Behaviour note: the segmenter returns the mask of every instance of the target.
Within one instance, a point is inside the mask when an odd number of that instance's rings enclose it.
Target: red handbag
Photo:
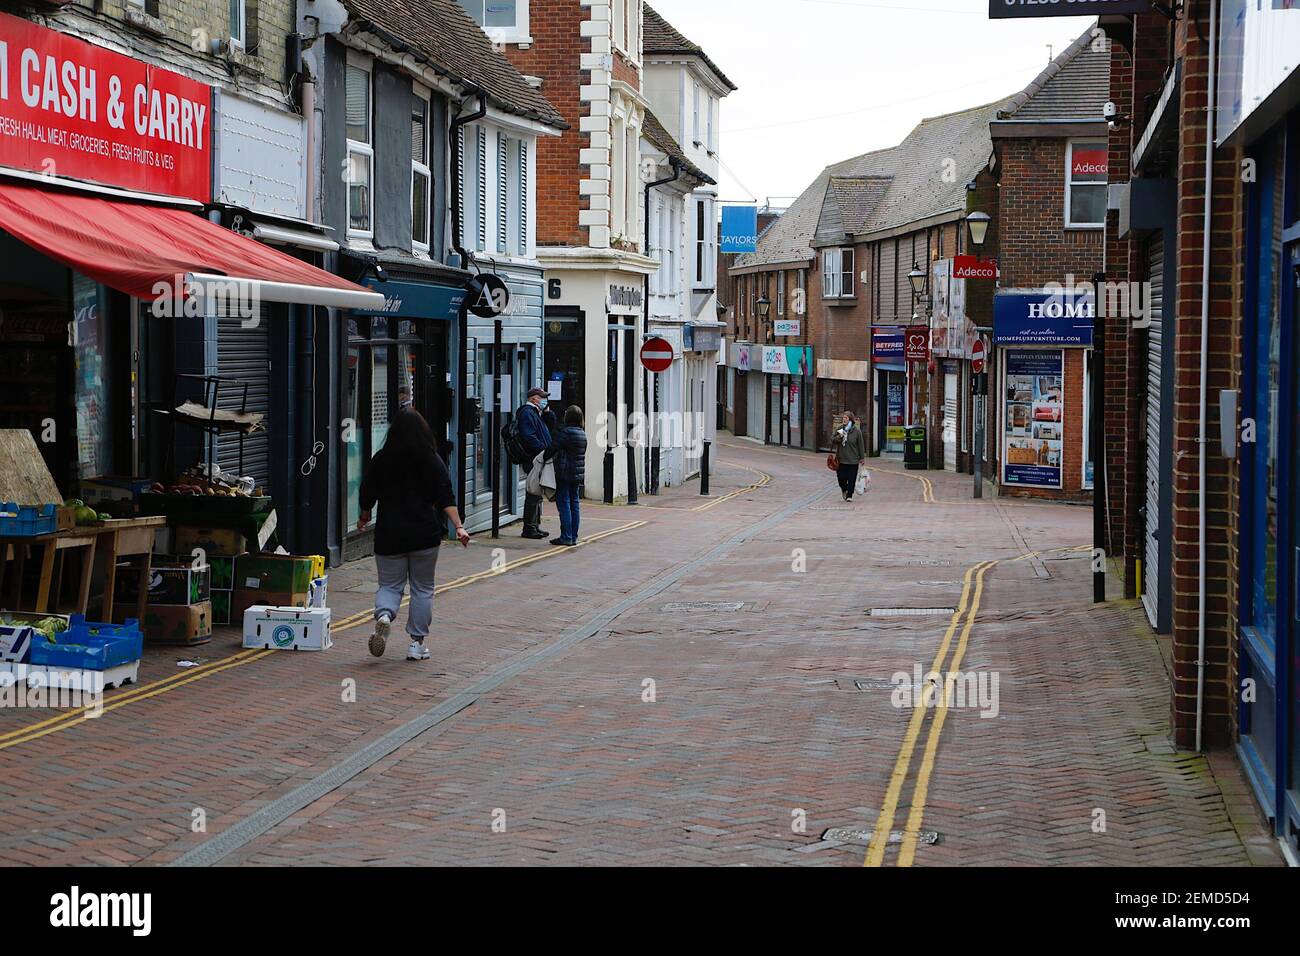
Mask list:
[[[828,455],[826,464],[829,471],[838,471],[840,464],[838,456],[833,453]]]

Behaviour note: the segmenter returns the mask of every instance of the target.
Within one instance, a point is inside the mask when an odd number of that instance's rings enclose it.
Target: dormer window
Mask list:
[[[490,38],[494,43],[532,43],[529,31],[529,0],[459,0],[460,4]]]

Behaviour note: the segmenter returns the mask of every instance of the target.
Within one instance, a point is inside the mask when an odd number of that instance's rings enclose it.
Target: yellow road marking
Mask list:
[[[689,510],[696,513],[709,510],[734,498],[760,489],[770,484],[773,479],[771,475],[749,466],[737,463],[720,461],[719,463],[741,468],[757,476],[758,481],[695,507]]]
[[[915,746],[925,719],[926,709],[923,695],[920,707],[915,705],[888,785],[884,802],[875,826],[864,865],[871,867],[881,867]],[[982,562],[965,571],[961,597],[930,670],[938,672],[958,627],[966,612],[971,592],[972,575],[987,566],[988,562]]]

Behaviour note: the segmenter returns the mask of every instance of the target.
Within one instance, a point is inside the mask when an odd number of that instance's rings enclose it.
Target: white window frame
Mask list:
[[[367,120],[367,132],[370,142],[358,141],[348,137],[346,143],[348,174],[345,202],[347,233],[349,238],[372,240],[374,235],[374,223],[375,169],[373,144],[374,134],[374,114],[373,101],[374,89],[373,62],[368,56],[349,50],[345,67],[357,68],[367,74],[367,94],[366,98]],[[369,172],[370,204],[368,228],[353,228],[351,212],[351,167],[353,154],[365,157]],[[346,68],[344,87],[346,104]]]
[[[699,147],[701,144],[701,102],[702,86],[696,81],[692,81],[693,93],[693,127],[692,142],[694,146]]]
[[[778,317],[785,315],[786,281],[786,271],[783,269],[777,272],[777,309],[776,313]]]
[[[627,179],[625,175],[626,159],[626,118],[621,114],[617,114],[613,120],[610,148],[610,206],[611,210],[610,223],[613,234],[621,236],[626,233],[626,191]]]
[[[856,265],[855,249],[849,247],[837,247],[822,250],[822,299],[850,299],[855,297],[855,277],[853,271]],[[850,263],[849,268],[845,269],[845,257],[847,253]]]
[[[427,161],[431,158],[432,137],[431,132],[432,109],[431,92],[426,88],[414,83],[413,88],[413,96],[424,103],[424,134],[425,142],[424,147],[425,163],[418,163],[412,156],[412,247],[415,252],[427,257],[430,252],[434,219],[432,203],[433,197],[433,180],[431,168]],[[421,242],[416,239],[414,194],[416,177],[421,175],[425,177],[425,208],[426,216],[425,229],[426,241]]]
[[[247,0],[232,0],[227,6],[237,6],[238,10],[239,22],[235,23],[233,17],[230,24],[229,35],[231,46],[242,50],[245,46],[247,34]],[[139,6],[145,6],[142,1]]]
[[[614,47],[625,54],[633,63],[639,63],[641,59],[640,50],[640,26],[641,0],[611,0],[611,37]]]
[[[1073,154],[1076,146],[1094,146],[1107,147],[1106,141],[1086,138],[1068,140],[1065,152],[1065,164],[1064,173],[1065,183],[1064,227],[1069,230],[1103,230],[1105,226],[1105,203],[1103,203],[1103,220],[1095,223],[1076,223],[1071,220],[1073,181]],[[1107,190],[1106,182],[1081,182],[1077,185],[1098,188],[1105,197]]]
[[[715,111],[717,100],[712,94],[708,94],[707,99],[707,105],[708,109],[707,118],[707,139],[705,143],[707,151],[712,152],[716,150],[715,133],[716,135],[715,118]]]
[[[625,202],[625,221],[624,238],[632,241],[639,250],[643,242],[640,227],[640,197],[639,156],[640,128],[629,124],[624,132],[625,164],[623,172],[626,181]]]
[[[516,16],[514,25],[510,27],[489,26],[480,23],[481,28],[487,36],[495,42],[525,45],[530,45],[534,42],[530,32],[530,21],[529,0],[516,0]],[[485,4],[486,0],[479,0]],[[474,16],[467,11],[467,15]]]

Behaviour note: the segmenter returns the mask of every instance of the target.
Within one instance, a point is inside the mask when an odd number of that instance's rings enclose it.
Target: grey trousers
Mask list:
[[[392,556],[375,556],[379,585],[375,599],[375,617],[386,611],[392,619],[396,619],[408,580],[410,585],[411,597],[406,630],[413,640],[421,642],[428,636],[432,617],[435,587],[435,574],[439,548],[435,547],[424,551]]]

